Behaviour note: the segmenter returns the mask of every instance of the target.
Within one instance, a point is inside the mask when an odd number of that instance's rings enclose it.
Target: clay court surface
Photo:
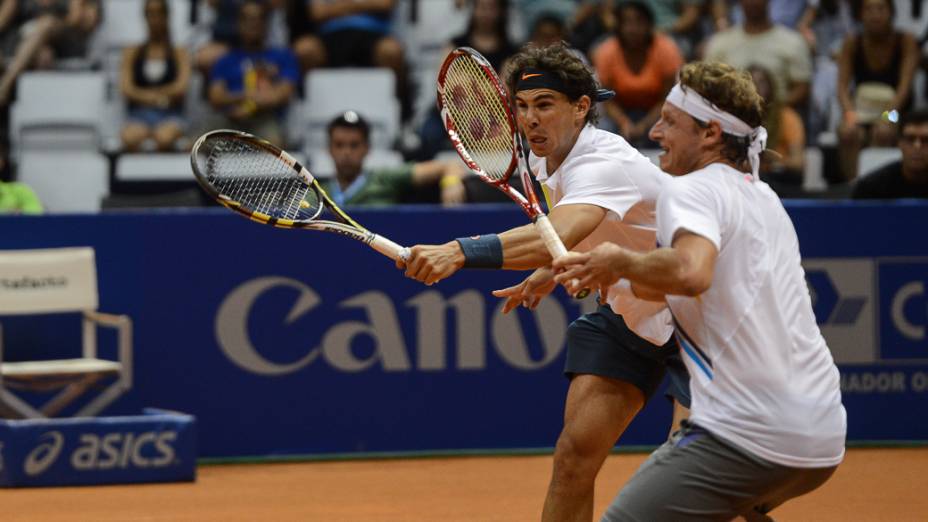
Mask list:
[[[404,521],[524,521],[538,520],[551,462],[550,456],[487,457],[220,465],[200,466],[197,483],[0,490],[3,521]],[[853,449],[832,479],[820,489],[772,512],[777,521],[928,521],[928,496],[925,492],[925,472],[928,468],[928,448],[907,449]],[[647,455],[625,453],[608,458],[597,485],[596,514],[601,514],[610,499]]]

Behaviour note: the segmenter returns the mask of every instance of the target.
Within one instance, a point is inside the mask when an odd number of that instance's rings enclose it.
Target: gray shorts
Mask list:
[[[683,427],[646,460],[612,502],[603,517],[602,521],[728,521],[742,515],[747,521],[771,521],[765,514],[785,501],[812,491],[822,485],[836,470],[837,466],[825,468],[790,468],[761,459],[718,439],[704,429],[685,421]]]

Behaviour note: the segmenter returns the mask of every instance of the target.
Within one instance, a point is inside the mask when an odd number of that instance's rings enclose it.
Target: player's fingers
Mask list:
[[[441,277],[441,273],[437,271],[433,270],[429,274],[426,278],[425,283],[427,285],[431,285],[439,282],[444,277]]]
[[[412,247],[406,260],[405,259],[406,269],[405,276],[415,279],[414,274],[418,271],[420,267],[424,260],[418,255],[418,247]]]
[[[513,296],[519,294],[520,290],[521,284],[500,289],[492,291],[492,295],[500,298]]]
[[[555,281],[558,283],[566,286],[566,283],[580,276],[583,271],[583,267],[579,265],[575,265],[565,269],[559,273],[555,277]]]
[[[527,308],[531,310],[535,310],[539,304],[541,300],[541,298],[536,296],[527,299],[526,309]]]
[[[432,275],[432,267],[425,263],[417,273],[417,279],[427,285],[431,285],[430,278]]]
[[[589,257],[589,253],[569,252],[568,253],[553,260],[552,265],[553,269],[562,269],[574,265],[584,263]]]
[[[415,262],[409,263],[407,270],[406,275],[411,278],[424,283],[431,270],[428,264],[419,259],[418,258]]]
[[[510,297],[505,302],[503,308],[503,314],[506,314],[516,308],[521,304],[521,301],[522,300]]]
[[[599,285],[598,289],[599,295],[599,303],[603,305],[607,304],[608,300],[608,293],[609,285]]]
[[[574,281],[576,285],[576,292],[584,288],[599,288],[601,285],[601,281],[597,279],[593,273],[588,273],[583,276],[578,278]]]

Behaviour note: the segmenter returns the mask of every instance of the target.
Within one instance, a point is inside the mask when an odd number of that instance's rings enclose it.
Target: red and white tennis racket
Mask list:
[[[468,47],[461,47],[452,51],[445,60],[439,72],[437,82],[437,101],[445,129],[455,149],[468,167],[484,181],[502,191],[517,203],[534,223],[552,257],[556,259],[568,252],[545,214],[533,189],[532,177],[529,172],[527,154],[522,142],[522,137],[515,120],[507,92],[492,65],[477,51]],[[510,185],[510,180],[517,170],[526,194],[521,194]],[[585,288],[575,297],[582,298],[590,292]]]

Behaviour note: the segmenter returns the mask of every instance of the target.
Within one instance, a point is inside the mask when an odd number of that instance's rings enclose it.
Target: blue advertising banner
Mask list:
[[[0,486],[55,486],[180,481],[191,481],[195,479],[197,453],[195,421],[191,416],[149,408],[143,415],[118,417],[11,420],[0,420]]]
[[[109,414],[132,412],[149,405],[187,412],[197,416],[201,457],[225,456],[552,447],[560,430],[567,380],[561,375],[568,322],[595,306],[593,300],[574,301],[559,291],[535,310],[501,315],[501,302],[489,292],[517,283],[524,273],[466,270],[430,288],[405,278],[388,259],[362,245],[333,234],[274,229],[249,222],[220,209],[68,216],[0,218],[0,249],[90,245],[96,249],[102,311],[128,314],[134,320],[135,378],[132,389],[105,412]],[[922,235],[905,232],[928,220],[928,204],[866,205],[800,203],[787,206],[798,230],[819,321],[843,373],[851,440],[928,439],[928,418],[905,414],[928,409],[925,287],[928,246]],[[501,230],[526,223],[524,215],[510,205],[449,210],[426,207],[351,211],[360,222],[402,244],[445,242],[456,237]],[[78,347],[79,329],[60,317],[61,326],[47,327],[51,318],[3,318],[6,355],[11,361],[60,356],[61,345]],[[634,422],[619,443],[655,445],[666,435],[670,420],[669,403],[656,396]]]

